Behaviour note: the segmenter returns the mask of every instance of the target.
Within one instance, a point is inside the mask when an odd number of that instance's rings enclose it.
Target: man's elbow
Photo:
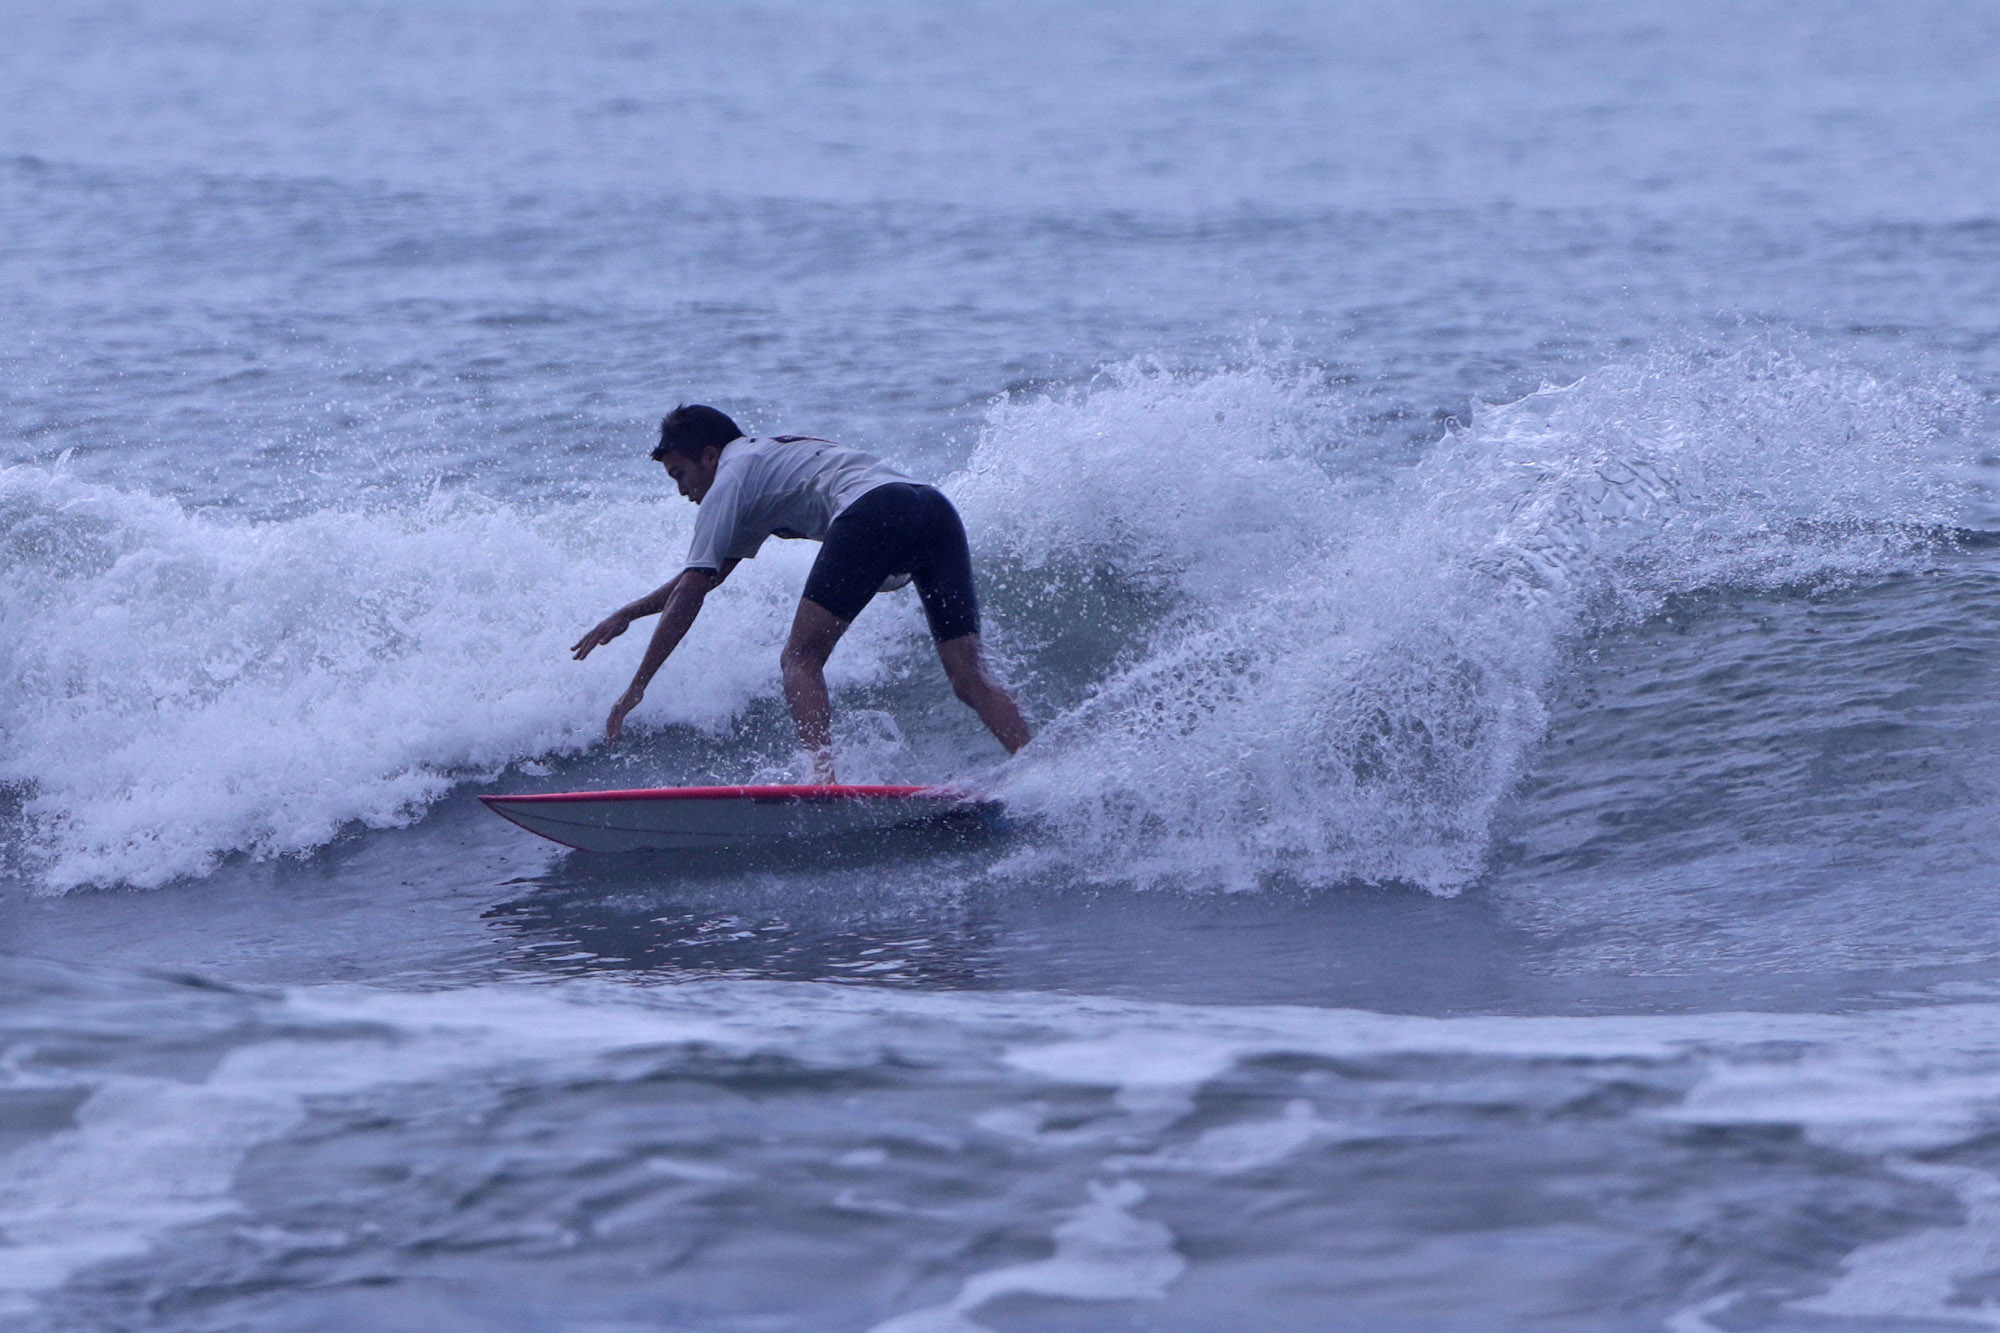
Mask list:
[[[703,570],[689,570],[678,582],[670,599],[668,609],[669,613],[683,619],[691,619],[700,608],[706,596],[716,585],[718,581],[712,572]]]

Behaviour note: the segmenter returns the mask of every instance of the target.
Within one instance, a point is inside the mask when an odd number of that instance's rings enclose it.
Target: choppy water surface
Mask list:
[[[245,5],[0,7],[0,719],[0,1314],[24,1330],[1045,1330],[1121,1328],[1838,1330],[2000,1327],[2000,409],[2000,16],[1982,3],[1784,5]],[[833,662],[847,778],[981,782],[1010,814],[980,835],[698,861],[572,857],[486,815],[479,792],[777,777],[794,764],[775,656],[812,551],[777,542],[719,592],[616,750],[596,739],[640,637],[576,665],[566,644],[674,568],[692,517],[644,459],[649,421],[679,399],[872,447],[951,491],[971,529],[995,652],[1042,733],[1009,763],[949,696],[908,598],[872,606]]]

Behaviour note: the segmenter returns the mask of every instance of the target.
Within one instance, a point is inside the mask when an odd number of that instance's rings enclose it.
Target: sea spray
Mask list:
[[[1522,772],[1545,725],[1547,688],[1577,639],[1653,613],[1674,592],[1886,574],[1927,550],[1958,516],[1961,498],[1949,480],[1969,406],[1958,386],[1919,379],[1904,383],[1761,346],[1726,354],[1661,354],[1478,412],[1404,475],[1366,489],[1340,486],[1338,442],[1315,438],[1296,379],[1252,370],[1219,377],[1130,368],[1087,395],[996,412],[959,492],[998,558],[1039,573],[1048,603],[1113,525],[1166,603],[1133,653],[1054,720],[999,786],[1013,808],[1040,816],[1047,837],[1017,863],[1121,882],[1254,887],[1275,875],[1308,882],[1406,882],[1454,893],[1480,875],[1493,816]],[[1060,493],[1042,471],[1068,456],[1083,496]],[[976,517],[1034,510],[1042,493],[1057,496],[1032,522]],[[1261,411],[1218,411],[1220,398],[1263,403]],[[1076,523],[1068,539],[1048,523]]]

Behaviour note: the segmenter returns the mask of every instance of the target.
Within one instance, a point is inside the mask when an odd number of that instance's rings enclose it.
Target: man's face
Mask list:
[[[664,461],[664,466],[682,496],[699,505],[713,484],[721,454],[720,448],[711,446],[704,449],[699,459],[693,459],[678,453],[668,455]]]

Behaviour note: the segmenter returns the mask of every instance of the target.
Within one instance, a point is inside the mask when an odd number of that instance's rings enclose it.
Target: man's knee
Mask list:
[[[849,624],[809,599],[801,599],[791,632],[781,653],[781,668],[788,673],[796,671],[820,672]]]
[[[781,652],[780,661],[781,670],[787,674],[803,671],[817,673],[822,672],[830,654],[831,645],[795,641],[787,643]]]
[[[974,706],[996,688],[996,684],[977,657],[953,654],[945,659],[946,671],[955,696],[961,702]]]
[[[938,644],[939,656],[957,699],[971,705],[994,687],[985,669],[981,647],[976,635],[967,635]]]
[[[970,705],[975,705],[990,691],[991,685],[983,671],[974,670],[970,672],[951,674],[951,683],[955,697],[961,702]]]

